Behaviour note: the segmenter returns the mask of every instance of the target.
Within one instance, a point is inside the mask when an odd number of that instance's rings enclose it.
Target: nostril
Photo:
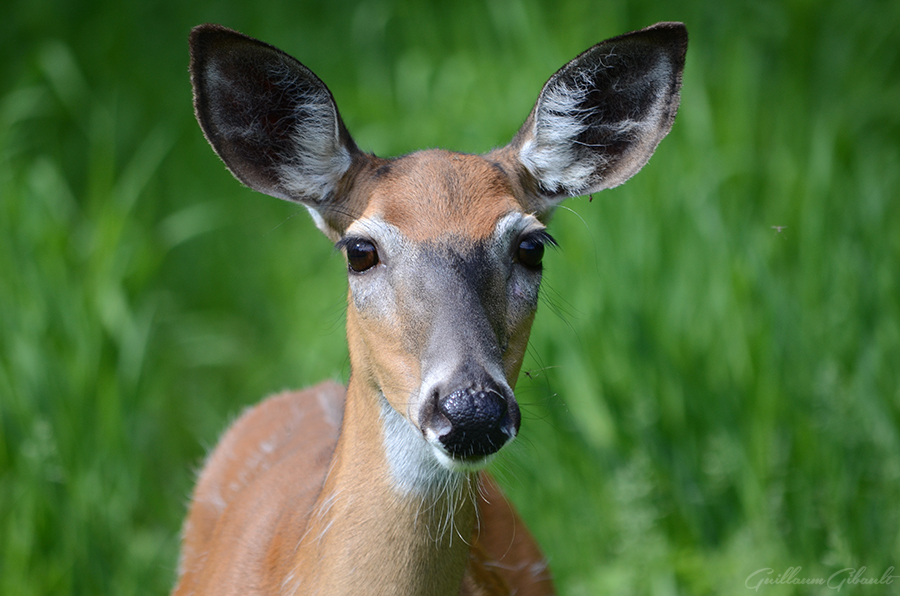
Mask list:
[[[427,404],[427,412],[424,418],[427,422],[427,426],[436,436],[440,437],[451,431],[452,427],[452,422],[441,409],[440,404],[441,402],[439,394],[435,393]]]

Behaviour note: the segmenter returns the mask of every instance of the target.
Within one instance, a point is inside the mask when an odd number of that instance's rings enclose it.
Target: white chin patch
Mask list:
[[[383,435],[383,443],[395,489],[402,495],[416,494],[420,495],[437,494],[462,481],[464,468],[455,465],[449,456],[441,452],[411,423],[391,406],[383,394],[381,398],[381,416]]]
[[[425,434],[428,443],[431,447],[438,463],[448,470],[454,472],[471,472],[478,471],[486,467],[492,460],[496,454],[492,454],[481,458],[465,460],[454,458],[446,452],[433,430],[428,429]]]

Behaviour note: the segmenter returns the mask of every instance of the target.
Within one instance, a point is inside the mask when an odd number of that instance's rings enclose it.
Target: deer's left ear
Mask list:
[[[545,199],[544,209],[549,209],[563,198],[596,192],[622,184],[646,164],[658,144],[671,128],[679,104],[681,84],[687,46],[687,31],[682,23],[659,23],[650,27],[601,42],[574,59],[553,75],[545,85],[528,119],[504,153],[519,162],[533,179],[530,185]]]

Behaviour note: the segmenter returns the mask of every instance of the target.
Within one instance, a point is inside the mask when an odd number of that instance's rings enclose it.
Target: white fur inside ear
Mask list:
[[[533,134],[524,144],[520,153],[520,161],[541,183],[544,188],[550,190],[583,186],[597,168],[602,168],[605,164],[602,154],[593,154],[588,159],[580,158],[574,140],[587,129],[592,110],[585,110],[579,107],[585,100],[589,87],[571,87],[559,84],[547,90],[542,96],[536,111]]]
[[[339,181],[352,164],[352,156],[340,139],[338,114],[329,93],[324,89],[315,89],[308,85],[301,85],[298,72],[286,67],[271,74],[280,89],[288,89],[287,93],[302,93],[296,99],[298,112],[302,112],[302,117],[297,118],[298,125],[292,132],[294,150],[278,168],[281,184],[293,196],[320,202],[334,192]]]
[[[588,96],[595,88],[599,70],[607,68],[602,57],[575,73],[569,82],[551,81],[542,93],[536,106],[532,134],[523,144],[519,154],[520,161],[541,184],[542,189],[552,194],[575,196],[605,189],[622,183],[642,167],[665,132],[659,133],[666,101],[666,86],[659,83],[669,77],[672,69],[668,60],[661,55],[656,63],[635,86],[656,91],[650,106],[637,112],[638,118],[625,118],[610,120],[603,112],[603,106],[589,100]],[[630,146],[623,155],[612,154],[605,145],[589,145],[577,139],[590,128],[592,138],[601,138],[620,143],[625,140]],[[625,163],[624,167],[617,166],[616,160],[649,147],[649,153],[638,163]],[[630,89],[616,89],[617,93],[628,96]]]

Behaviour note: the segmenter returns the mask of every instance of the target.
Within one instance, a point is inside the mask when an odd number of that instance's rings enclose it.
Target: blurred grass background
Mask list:
[[[241,189],[208,148],[192,116],[185,41],[191,26],[211,20],[283,47],[313,69],[333,90],[348,126],[362,147],[388,157],[432,145],[478,153],[507,142],[523,121],[544,81],[562,64],[597,41],[662,20],[683,20],[691,33],[682,107],[674,128],[646,169],[623,187],[566,203],[550,226],[563,248],[547,256],[544,297],[518,392],[524,415],[522,440],[496,465],[496,473],[546,550],[562,594],[744,594],[749,574],[770,567],[769,579],[799,565],[801,578],[827,577],[840,568],[867,566],[864,577],[875,578],[900,561],[900,5],[894,1],[527,0],[403,2],[382,0],[310,2],[10,0],[0,30],[0,594],[165,594],[174,582],[178,532],[196,469],[227,423],[245,406],[274,391],[348,375],[343,326],[345,283],[341,259],[298,207]],[[828,589],[764,584],[758,594],[813,594]],[[891,586],[844,586],[852,594],[899,593]]]

